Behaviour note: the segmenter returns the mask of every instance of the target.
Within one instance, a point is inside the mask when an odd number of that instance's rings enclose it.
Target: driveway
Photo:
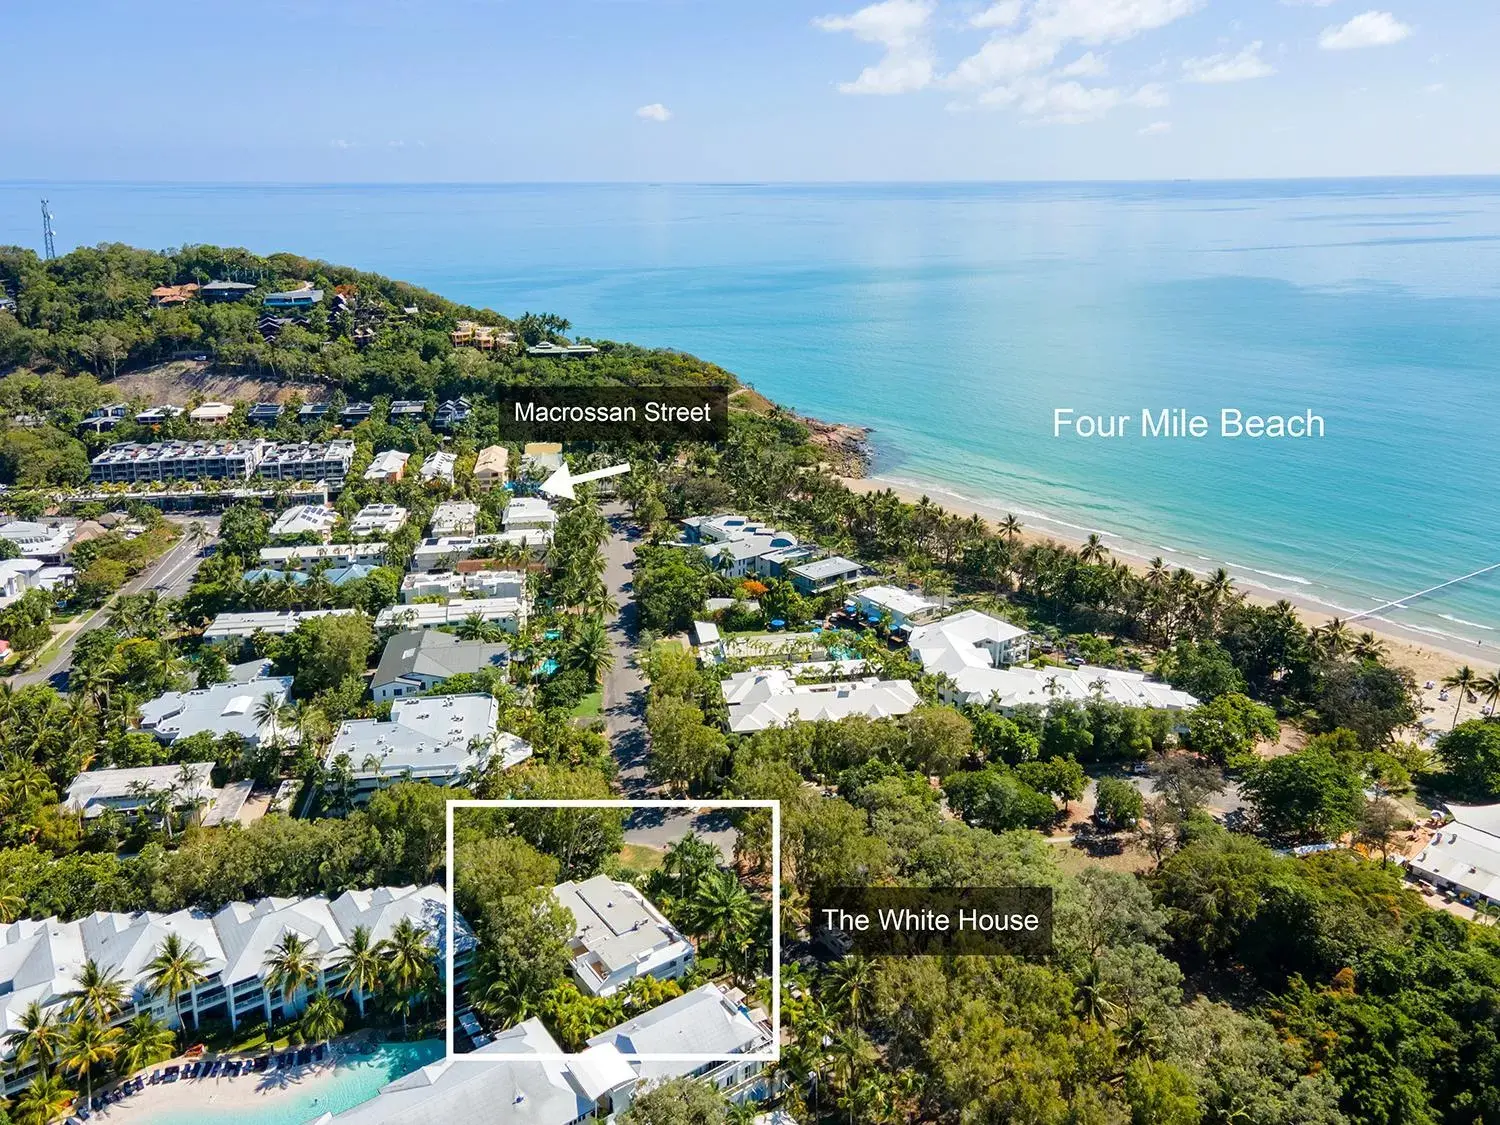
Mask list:
[[[703,810],[648,808],[635,810],[627,821],[624,838],[626,843],[664,850],[691,831],[718,847],[726,863],[732,863],[737,835],[726,810]]]
[[[603,683],[603,707],[606,731],[619,768],[619,783],[626,797],[643,797],[650,793],[646,767],[649,739],[644,722],[646,684],[636,663],[637,609],[633,599],[632,573],[638,532],[629,522],[627,507],[616,502],[602,509],[612,531],[603,548],[606,558],[605,585],[619,607],[607,625],[614,662]]]

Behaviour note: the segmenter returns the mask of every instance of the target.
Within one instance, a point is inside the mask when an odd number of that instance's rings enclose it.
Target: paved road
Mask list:
[[[733,861],[737,835],[725,810],[697,812],[684,810],[649,808],[635,811],[627,821],[624,842],[664,850],[691,831],[717,846],[727,863]]]
[[[163,597],[180,597],[187,591],[201,559],[200,546],[190,543],[185,534],[169,551],[121,589],[120,594],[137,594],[149,589],[157,589]],[[17,689],[49,681],[59,690],[65,690],[68,669],[77,639],[87,630],[103,625],[110,613],[114,598],[110,602],[64,627],[68,630],[62,642],[46,664],[11,677],[12,685]],[[217,536],[218,520],[217,516],[200,520],[211,536]],[[178,521],[185,528],[186,522]]]
[[[626,797],[643,797],[650,792],[645,768],[649,742],[644,723],[646,685],[635,662],[635,640],[637,632],[637,608],[633,601],[632,570],[638,533],[628,522],[628,512],[624,504],[610,504],[603,509],[612,533],[604,546],[607,565],[603,581],[619,608],[607,626],[615,662],[604,680],[603,703],[606,731],[615,756],[620,765],[620,785]]]

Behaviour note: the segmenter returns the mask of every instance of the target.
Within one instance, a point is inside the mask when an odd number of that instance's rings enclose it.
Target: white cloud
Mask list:
[[[1032,27],[1037,33],[1060,42],[1075,40],[1091,45],[1128,40],[1143,32],[1163,27],[1195,11],[1202,6],[1203,0],[1039,0],[1032,15]]]
[[[958,86],[981,87],[1004,82],[1049,67],[1057,56],[1059,45],[1031,35],[994,36],[972,55],[962,60],[948,77],[950,83]]]
[[[1390,45],[1406,39],[1412,32],[1411,26],[1402,23],[1389,12],[1371,10],[1354,17],[1342,25],[1332,25],[1324,29],[1318,40],[1319,47],[1326,50],[1345,50]]]
[[[1170,132],[1172,128],[1171,122],[1166,121],[1156,121],[1142,127],[1138,131],[1139,135],[1146,136],[1152,136],[1165,134]]]
[[[661,123],[670,120],[672,116],[671,112],[663,103],[652,103],[639,107],[635,112],[635,116],[640,119]]]
[[[329,142],[331,147],[338,149],[349,149],[355,147],[355,142],[340,138],[341,139],[334,139]]]
[[[1170,100],[1166,87],[1158,83],[1146,83],[1127,99],[1128,104],[1139,107],[1148,108],[1158,108],[1168,105]]]
[[[1230,83],[1271,76],[1276,69],[1260,57],[1262,41],[1254,41],[1236,54],[1222,53],[1209,56],[1185,59],[1182,64],[1184,80],[1197,83]]]
[[[1097,77],[1102,76],[1108,72],[1108,66],[1105,58],[1090,51],[1061,68],[1057,73],[1064,77]]]
[[[1019,21],[1023,7],[1022,0],[1000,0],[972,17],[969,22],[973,28],[988,29],[1012,27]]]
[[[852,33],[858,40],[882,45],[886,52],[878,62],[863,69],[856,79],[838,84],[840,92],[851,94],[895,94],[922,89],[931,83],[934,71],[933,52],[926,32],[934,9],[934,0],[882,0],[848,15],[819,17],[812,22],[823,31]]]

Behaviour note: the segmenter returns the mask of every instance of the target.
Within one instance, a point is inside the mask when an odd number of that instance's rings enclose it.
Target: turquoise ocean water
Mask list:
[[[0,242],[39,243],[38,196],[50,196],[61,247],[115,239],[153,247],[200,241],[306,253],[410,279],[458,300],[506,311],[559,311],[584,333],[683,348],[726,366],[778,401],[816,415],[875,426],[876,473],[1019,512],[1027,523],[1063,531],[1099,530],[1117,551],[1204,568],[1224,562],[1242,579],[1328,606],[1358,612],[1500,560],[1493,528],[1500,460],[1500,178],[1161,184],[794,186],[755,185],[243,186],[0,184]],[[1054,407],[1107,415],[1176,406],[1214,418],[1225,405],[1256,413],[1318,412],[1327,422],[1323,441],[1059,440],[1051,436]],[[1500,643],[1500,570],[1384,616],[1433,638]]]

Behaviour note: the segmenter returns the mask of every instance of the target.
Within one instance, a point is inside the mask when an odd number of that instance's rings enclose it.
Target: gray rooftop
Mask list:
[[[681,940],[660,915],[647,905],[635,889],[601,874],[580,882],[565,882],[554,887],[554,895],[560,904],[569,910],[575,921],[575,936],[612,974],[642,960],[653,951]]]
[[[259,740],[262,725],[255,713],[264,696],[270,694],[283,705],[288,697],[292,683],[292,677],[274,677],[216,684],[208,688],[184,692],[168,692],[142,705],[140,709],[142,729],[151,731],[162,741],[168,743],[202,732],[216,736],[233,733],[251,742]]]
[[[612,1043],[622,1054],[684,1054],[728,1056],[770,1049],[769,1036],[759,1027],[717,985],[707,984],[666,1002],[588,1040],[589,1044]],[[691,1070],[693,1063],[674,1064],[683,1071]],[[643,1068],[642,1078],[649,1074]]]
[[[820,581],[851,572],[857,572],[862,569],[861,564],[840,556],[834,556],[813,562],[799,565],[792,568],[792,573],[816,581]]]
[[[375,685],[387,683],[404,675],[417,674],[445,679],[458,674],[476,672],[489,667],[501,667],[509,658],[510,647],[506,644],[462,640],[453,635],[439,630],[416,629],[397,633],[388,641],[382,653],[373,681]]]

